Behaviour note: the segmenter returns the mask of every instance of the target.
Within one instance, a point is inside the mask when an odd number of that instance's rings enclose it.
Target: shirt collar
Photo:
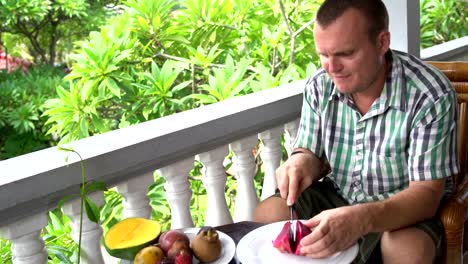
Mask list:
[[[392,61],[391,66],[390,72],[387,76],[384,88],[381,94],[380,100],[385,106],[385,108],[390,107],[402,111],[407,111],[407,102],[406,98],[407,94],[407,88],[405,80],[405,73],[402,60],[395,51],[390,50],[385,56]]]

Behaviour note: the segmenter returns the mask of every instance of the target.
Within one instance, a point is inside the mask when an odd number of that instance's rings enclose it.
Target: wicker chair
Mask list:
[[[468,232],[464,232],[464,228],[468,226],[467,216],[468,200],[468,172],[467,168],[468,158],[468,62],[445,62],[427,61],[441,70],[451,81],[458,95],[459,112],[460,116],[459,137],[458,146],[461,171],[459,175],[454,175],[455,191],[451,198],[441,205],[438,212],[445,229],[444,254],[440,262],[450,264],[464,263],[463,260],[464,254],[468,258],[467,251],[468,247]]]

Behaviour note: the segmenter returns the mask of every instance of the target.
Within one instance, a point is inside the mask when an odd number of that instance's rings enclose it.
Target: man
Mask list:
[[[277,169],[276,175],[279,192],[258,205],[254,217],[257,221],[272,222],[289,219],[288,206],[293,205],[297,214],[313,232],[301,241],[303,255],[314,258],[328,257],[359,242],[360,251],[355,262],[365,263],[376,256],[385,263],[432,263],[438,254],[443,233],[442,225],[435,214],[443,195],[451,190],[451,177],[459,171],[456,146],[457,134],[457,108],[455,92],[443,74],[412,56],[389,49],[388,15],[382,0],[326,0],[318,11],[314,31],[315,45],[323,68],[309,79],[305,87],[300,126],[294,145],[295,149],[289,159]],[[325,178],[323,172],[329,164],[330,172]]]

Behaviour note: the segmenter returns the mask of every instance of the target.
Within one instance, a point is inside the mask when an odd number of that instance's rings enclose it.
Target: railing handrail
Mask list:
[[[100,181],[112,186],[125,181],[137,175],[163,167],[182,159],[214,148],[233,141],[291,121],[299,117],[305,80],[300,80],[289,84],[187,111],[76,141],[66,146],[72,148],[81,154],[85,163],[88,180]],[[47,149],[27,154],[0,162],[0,226],[6,225],[24,217],[55,208],[58,201],[68,194],[77,194],[81,181],[81,168],[79,160],[76,155],[52,147]]]
[[[465,60],[468,59],[468,36],[463,37],[452,40],[421,50],[420,57],[424,60],[429,60],[440,61],[447,60],[452,61],[456,58],[458,58],[454,60],[459,60],[462,58],[466,58],[460,60]]]

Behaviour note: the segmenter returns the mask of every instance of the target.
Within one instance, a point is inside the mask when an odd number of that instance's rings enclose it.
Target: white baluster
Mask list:
[[[190,210],[190,204],[192,193],[188,179],[189,172],[194,167],[194,158],[190,158],[175,163],[160,169],[159,171],[166,181],[165,187],[167,199],[171,208],[171,229],[175,229],[194,226]]]
[[[274,194],[277,186],[276,182],[275,171],[279,166],[281,161],[282,155],[282,150],[280,142],[280,138],[284,131],[283,125],[263,132],[259,134],[259,137],[262,141],[263,147],[260,153],[264,165],[265,171],[262,192],[261,197],[261,201],[269,197]]]
[[[296,137],[297,133],[299,127],[300,119],[296,119],[296,120],[289,122],[284,125],[284,128],[287,133],[285,135],[285,145],[288,155],[289,156],[293,149],[293,147],[292,145]]]
[[[255,166],[255,159],[252,153],[253,148],[257,145],[258,141],[257,134],[237,141],[230,144],[230,149],[235,153],[234,162],[238,187],[237,191],[235,208],[234,221],[236,222],[249,220],[253,220],[253,215],[258,202],[258,197],[254,186]]]
[[[227,145],[211,151],[199,154],[199,159],[204,166],[203,175],[203,182],[207,191],[208,198],[208,202],[205,223],[205,225],[214,226],[228,224],[234,222],[228,208],[225,196],[225,190],[227,178],[223,161],[230,151]]]
[[[86,211],[83,206],[83,213],[81,246],[80,259],[82,264],[103,264],[104,262],[103,256],[101,250],[101,241],[103,233],[102,227],[98,224],[89,220]],[[70,218],[72,225],[72,239],[78,244],[79,240],[80,218],[80,213],[81,203],[80,199],[75,199],[63,205],[63,212]],[[104,196],[102,191],[98,191],[90,194],[87,196],[95,202],[98,207],[104,204]]]
[[[153,172],[148,172],[144,174],[135,178],[133,178],[124,183],[117,186],[117,191],[124,196],[124,200],[123,204],[124,208],[124,214],[125,218],[134,217],[140,217],[150,219],[151,215],[152,209],[149,203],[150,201],[147,194],[149,186],[154,183]]]
[[[0,235],[4,238],[11,241],[12,260],[13,264],[27,264],[32,263],[43,264],[47,263],[48,254],[45,248],[45,243],[41,236],[41,231],[47,224],[47,213],[43,212],[17,221],[11,224],[0,228]]]

